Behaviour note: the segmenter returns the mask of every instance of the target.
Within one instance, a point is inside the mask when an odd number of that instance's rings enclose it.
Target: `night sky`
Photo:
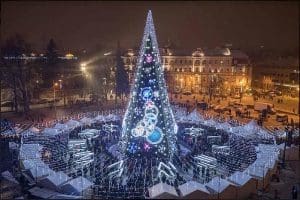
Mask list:
[[[299,4],[295,2],[206,2],[199,1],[187,2],[180,1],[172,2],[106,2],[52,1],[40,2],[36,1],[30,2],[1,2],[1,34],[2,40],[18,32],[37,50],[42,51],[50,38],[54,38],[61,51],[102,48],[115,48],[118,39],[124,48],[130,48],[140,46],[147,10],[152,10],[160,47],[167,44],[168,38],[175,43],[177,47],[184,49],[193,49],[199,47],[213,47],[227,43],[232,43],[234,47],[245,48],[256,48],[262,45],[275,51],[297,49],[299,42]]]

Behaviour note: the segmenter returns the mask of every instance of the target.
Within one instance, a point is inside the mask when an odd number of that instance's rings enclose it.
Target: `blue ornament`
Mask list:
[[[143,99],[144,100],[148,100],[152,98],[153,94],[153,92],[151,88],[150,87],[146,87],[142,89],[141,94],[140,94]]]
[[[152,133],[147,136],[146,140],[150,143],[154,145],[158,144],[162,141],[163,137],[163,134],[160,128],[156,127],[155,128],[152,132]]]
[[[127,150],[131,153],[132,153],[132,154],[136,152],[138,147],[136,143],[131,143],[128,148]]]

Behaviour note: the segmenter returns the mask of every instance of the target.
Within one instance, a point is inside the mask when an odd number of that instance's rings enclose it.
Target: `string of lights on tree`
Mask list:
[[[122,126],[122,147],[124,152],[124,156],[130,156],[139,157],[151,154],[164,159],[171,159],[175,151],[176,153],[176,140],[177,126],[169,102],[163,70],[160,60],[160,56],[151,12],[149,11],[145,27],[142,43],[140,50],[134,82],[131,91],[131,98],[127,109],[125,115]]]

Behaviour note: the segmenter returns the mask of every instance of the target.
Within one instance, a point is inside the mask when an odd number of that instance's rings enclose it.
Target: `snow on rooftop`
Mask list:
[[[67,125],[60,123],[56,123],[54,127],[52,128],[57,129],[63,130],[68,129]]]
[[[38,165],[35,167],[29,169],[30,173],[33,178],[39,178],[47,176],[52,174],[56,172],[54,171],[53,170],[49,168],[49,166],[45,164],[45,165],[40,166]]]
[[[265,177],[268,171],[268,168],[263,165],[257,165],[254,163],[250,165],[245,171],[245,172],[251,176],[255,177],[256,178],[261,178]]]
[[[76,194],[80,193],[88,188],[94,184],[87,179],[81,176],[78,177],[69,181],[62,186],[62,190],[68,194]]]
[[[232,174],[232,175],[227,178],[227,181],[228,179],[231,183],[232,182],[237,185],[242,186],[248,182],[250,180],[251,180],[252,177],[244,172],[236,171],[236,172]]]
[[[31,159],[27,160],[23,160],[21,161],[24,169],[27,170],[32,169],[30,168],[35,168],[37,166],[46,166],[46,164],[40,159]]]
[[[104,116],[103,115],[99,115],[95,117],[94,120],[94,121],[105,122],[106,120]]]
[[[234,184],[232,184],[228,181],[224,179],[218,177],[214,177],[211,181],[206,184],[207,187],[211,189],[215,192],[217,193],[221,193],[223,191],[228,187]]]
[[[81,123],[75,120],[72,119],[70,120],[64,124],[67,125],[68,128],[70,129],[75,128],[81,125]]]
[[[80,122],[86,125],[90,125],[92,123],[92,119],[87,117],[82,117],[84,118],[80,119]]]
[[[199,122],[204,121],[203,117],[198,113],[197,109],[195,109],[188,115],[187,115],[185,119],[189,121],[195,122]]]
[[[41,154],[40,152],[42,149],[42,145],[38,144],[21,144],[20,150],[19,157],[21,160],[24,159],[36,159],[41,158]]]
[[[54,136],[59,134],[60,132],[61,134],[61,130],[53,128],[45,128],[42,133],[47,136]]]
[[[211,119],[204,121],[204,124],[210,126],[215,126],[217,123],[215,120]]]
[[[205,186],[205,185],[202,184],[195,181],[191,181],[187,182],[183,184],[178,187],[183,197],[184,196],[185,196],[195,191],[200,191],[205,193],[210,194],[210,193]]]
[[[65,172],[60,171],[58,172],[53,173],[46,177],[45,178],[45,179],[41,181],[47,184],[46,182],[48,181],[52,183],[53,185],[58,186],[70,180],[71,178],[64,173]]]
[[[107,115],[105,119],[108,121],[115,121],[120,120],[120,117],[118,115],[112,114],[108,114],[110,115]]]
[[[149,188],[148,187],[149,193],[150,198],[154,198],[157,197],[162,194],[166,193],[170,194],[174,196],[178,196],[178,195],[174,187],[169,185],[165,183],[159,183],[155,185]]]

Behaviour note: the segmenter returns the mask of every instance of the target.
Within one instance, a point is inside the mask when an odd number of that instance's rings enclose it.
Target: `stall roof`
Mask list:
[[[36,159],[41,158],[41,155],[40,150],[42,150],[42,146],[39,144],[22,144],[20,148],[20,152],[19,156],[21,160],[24,159]]]
[[[32,169],[30,168],[35,168],[37,166],[46,166],[46,164],[40,159],[32,159],[28,160],[23,160],[22,163],[24,169],[27,170]]]
[[[69,181],[63,185],[62,186],[62,190],[68,194],[76,194],[80,193],[88,188],[94,184],[87,179],[81,176],[79,177],[78,177]]]
[[[64,173],[65,172],[60,171],[58,172],[57,172],[50,174],[42,180],[41,181],[42,183],[47,184],[48,181],[57,187],[62,184],[70,180],[71,178]]]
[[[244,172],[236,171],[236,172],[232,174],[232,175],[227,178],[227,181],[228,179],[231,183],[232,182],[237,185],[242,186],[248,182],[250,180],[251,180],[252,177],[247,174]]]
[[[195,191],[200,191],[205,193],[210,194],[210,193],[205,186],[205,185],[202,184],[195,181],[190,181],[188,182],[187,182],[182,185],[181,185],[178,187],[181,192],[182,195],[185,196]]]
[[[173,196],[178,197],[178,195],[174,187],[171,186],[165,183],[159,183],[153,186],[148,189],[149,191],[150,198],[154,198],[165,193],[169,194]]]
[[[211,181],[206,184],[207,187],[211,189],[215,192],[220,193],[225,190],[225,189],[231,185],[235,185],[226,180],[218,177],[214,177]]]
[[[47,136],[54,136],[59,134],[60,132],[61,134],[61,130],[60,129],[52,128],[45,128],[42,133]]]
[[[47,176],[56,172],[54,171],[51,169],[50,169],[48,165],[43,165],[45,166],[37,166],[33,168],[29,169],[30,173],[33,178],[39,178]]]

